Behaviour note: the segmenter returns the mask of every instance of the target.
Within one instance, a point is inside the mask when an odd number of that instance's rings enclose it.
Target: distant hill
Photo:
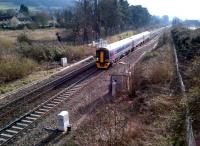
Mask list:
[[[7,4],[11,4],[16,6],[20,6],[22,4],[26,5],[30,7],[35,7],[40,9],[41,8],[65,8],[73,6],[75,2],[75,0],[0,0],[0,6],[1,4],[1,3],[5,5]]]

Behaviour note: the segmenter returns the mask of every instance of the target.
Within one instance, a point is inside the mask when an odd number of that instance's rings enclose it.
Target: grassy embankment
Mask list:
[[[60,43],[39,43],[41,44],[34,43],[30,44],[32,40],[38,41],[37,40],[43,41],[41,40],[56,40],[56,32],[62,33],[64,29],[46,29],[44,30],[26,30],[20,31],[22,30],[10,31],[0,31],[0,69],[1,67],[0,74],[0,94],[3,94],[9,91],[11,91],[17,88],[27,84],[41,79],[55,72],[59,66],[58,62],[62,56],[67,56],[69,62],[73,62],[81,59],[87,56],[91,55],[95,55],[95,49],[87,46],[88,45],[75,46],[69,45],[66,43],[58,44]],[[133,31],[129,31],[127,32],[108,37],[109,42],[113,42],[131,36],[133,33]],[[21,34],[26,34],[25,36]]]
[[[98,110],[97,108],[78,130],[75,138],[71,139],[72,145],[95,145],[124,146],[131,145],[136,146],[141,145],[166,146],[174,144],[174,133],[173,129],[176,124],[175,119],[177,119],[181,98],[172,94],[174,84],[175,74],[173,54],[169,40],[169,33],[160,38],[158,47],[156,50],[146,54],[139,64],[136,65],[133,77],[135,89],[136,89],[136,96],[125,95],[121,95],[116,99],[114,99],[106,104],[100,106]]]

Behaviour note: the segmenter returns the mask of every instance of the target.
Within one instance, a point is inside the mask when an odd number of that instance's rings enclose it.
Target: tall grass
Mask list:
[[[31,73],[32,73],[37,65],[34,61],[31,60],[26,58],[23,58],[16,56],[15,57],[3,58],[0,59],[0,82],[2,83],[11,81],[17,79],[21,78]]]
[[[141,63],[136,65],[134,71],[133,78],[136,89],[142,89],[146,87],[147,85],[156,84],[163,84],[168,83],[171,79],[173,75],[173,68],[171,64],[172,64],[172,57],[171,50],[168,45],[166,45],[164,46],[158,50],[148,53],[147,53],[141,61]]]
[[[5,48],[5,49],[9,48],[13,48],[15,44],[15,42],[11,39],[10,38],[1,36],[0,39],[0,48]]]
[[[33,44],[35,45],[30,45],[26,43],[21,43],[21,45],[18,49],[17,51],[25,57],[30,58],[38,62],[53,61],[61,61],[59,60],[63,57],[67,57],[69,61],[79,60],[79,59],[83,58],[86,54],[85,48],[81,47],[77,47],[63,46],[59,45],[61,44],[55,45],[39,45]]]

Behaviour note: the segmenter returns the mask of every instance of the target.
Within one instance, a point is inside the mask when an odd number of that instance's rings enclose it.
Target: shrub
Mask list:
[[[81,47],[82,48],[70,48],[66,49],[65,54],[64,54],[67,58],[68,56],[68,59],[73,61],[74,60],[78,60],[84,57],[85,55],[85,49]]]
[[[18,49],[18,52],[24,56],[25,57],[30,58],[39,62],[46,61],[59,61],[62,56],[63,56],[64,52],[64,51],[59,50],[59,49],[44,45],[30,45],[26,43],[22,43]]]
[[[195,56],[200,53],[200,48],[199,50],[200,42],[200,36],[199,32],[194,32],[188,29],[184,28],[176,28],[171,31],[175,46],[176,46],[177,54],[178,52],[179,59],[190,60],[194,58],[194,56]]]
[[[30,45],[26,43],[21,43],[19,48],[17,50],[21,55],[25,57],[30,58],[39,62],[50,61],[61,61],[59,60],[63,57],[67,57],[69,61],[79,60],[83,58],[86,55],[85,48],[81,47],[76,47],[66,46],[58,44],[48,44],[50,45],[42,44],[39,45],[35,44]]]
[[[24,76],[29,74],[34,70],[37,65],[35,62],[29,59],[17,57],[13,58],[4,58],[0,59],[0,82],[7,82],[12,81],[16,79],[24,77]]]
[[[152,58],[159,56],[159,53],[155,51],[151,51],[153,52],[147,52],[144,57],[143,59],[144,61],[149,59]]]
[[[26,34],[22,34],[17,37],[17,41],[20,43],[26,43],[31,44],[31,41]]]
[[[151,67],[151,68],[148,74],[148,79],[150,83],[155,84],[163,83],[167,81],[170,81],[172,75],[170,69],[169,64],[165,63],[154,63]]]

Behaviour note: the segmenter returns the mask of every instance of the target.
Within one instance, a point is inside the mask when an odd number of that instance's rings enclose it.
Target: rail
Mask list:
[[[2,129],[0,131],[0,145],[4,145],[8,143],[14,138],[18,135],[20,134],[31,126],[36,122],[49,113],[58,106],[65,101],[72,95],[75,93],[87,84],[88,82],[87,78],[96,72],[97,71],[96,69],[92,72],[91,72],[76,82],[71,85],[67,88],[60,92],[55,95],[48,100],[38,106],[32,110],[25,114],[19,118]],[[91,64],[78,72],[77,70],[77,73],[80,73],[84,71],[89,68]]]
[[[4,116],[6,112],[5,112],[6,110],[4,109],[9,108],[9,111],[12,111],[19,107],[21,105],[24,105],[20,103],[20,102],[20,101],[24,101],[24,99],[28,96],[30,96],[37,93],[38,94],[34,96],[38,96],[62,84],[68,80],[69,80],[74,77],[78,75],[81,72],[85,71],[90,68],[95,66],[95,61],[91,61],[93,62],[90,62],[86,64],[82,67],[70,72],[67,74],[63,76],[61,76],[52,81],[49,82],[41,86],[40,87],[30,91],[19,98],[10,102],[5,105],[0,107],[0,117]],[[18,106],[15,106],[18,101],[19,103],[19,104],[16,105]],[[30,98],[29,100],[31,100]]]

